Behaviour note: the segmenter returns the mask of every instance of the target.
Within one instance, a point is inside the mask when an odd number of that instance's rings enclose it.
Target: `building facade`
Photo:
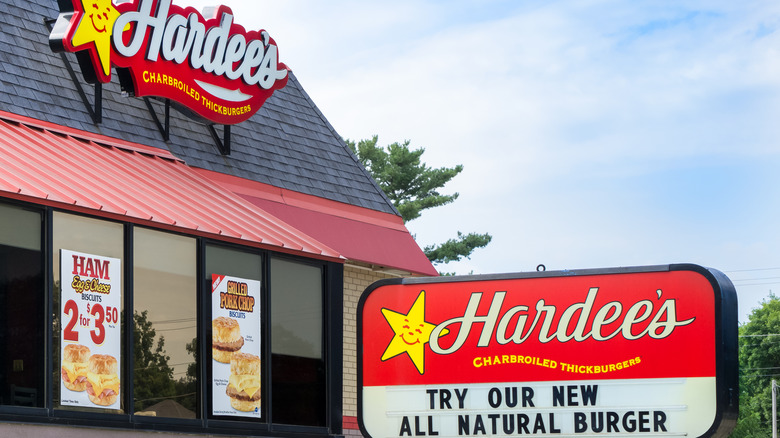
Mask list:
[[[360,294],[371,282],[389,277],[437,275],[392,205],[288,69],[284,81],[247,119],[231,125],[205,120],[171,97],[142,96],[140,83],[132,88],[115,59],[105,82],[85,79],[84,57],[52,42],[64,23],[90,15],[69,0],[0,0],[0,265],[0,419],[0,435],[71,437],[75,436],[168,434],[282,436],[359,435],[356,422],[356,308]],[[231,11],[222,7],[215,17],[194,15],[163,0],[136,0],[120,7],[105,1],[88,6],[104,7],[116,21],[131,7],[169,7],[168,23],[205,23],[204,29],[238,30],[267,43],[265,36],[223,24]],[[94,60],[104,55],[96,32],[87,45]],[[159,82],[196,96],[172,74]],[[127,27],[128,46],[141,27],[138,15]],[[255,28],[263,23],[240,23]]]

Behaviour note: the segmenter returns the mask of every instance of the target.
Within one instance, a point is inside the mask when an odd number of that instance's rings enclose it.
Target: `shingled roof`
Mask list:
[[[95,123],[82,96],[93,104],[95,88],[83,81],[75,55],[53,53],[48,44],[49,26],[59,13],[57,0],[0,0],[0,101],[0,109],[15,114],[167,150],[192,166],[239,177],[310,195],[382,212],[399,215],[391,203],[319,110],[291,72],[287,87],[276,92],[250,120],[232,127],[230,156],[220,154],[207,126],[172,110],[170,114],[170,136],[166,142],[148,106],[147,102],[162,120],[165,105],[158,101],[123,96],[115,75],[112,83],[102,86],[102,123]],[[77,77],[73,80],[65,63],[70,64]],[[221,127],[216,128],[221,136]]]

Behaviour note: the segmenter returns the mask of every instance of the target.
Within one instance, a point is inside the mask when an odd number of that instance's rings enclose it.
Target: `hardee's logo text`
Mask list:
[[[500,345],[524,343],[536,332],[536,340],[543,344],[556,340],[563,343],[571,341],[580,342],[590,339],[603,342],[619,336],[629,340],[636,340],[646,337],[661,339],[668,337],[678,327],[691,324],[696,318],[678,321],[677,317],[676,300],[668,299],[658,303],[646,299],[638,301],[626,309],[620,301],[611,301],[594,310],[598,288],[590,288],[584,302],[576,303],[564,309],[556,321],[557,307],[545,303],[544,299],[538,300],[535,306],[535,314],[529,326],[529,307],[525,305],[514,306],[505,311],[501,310],[507,292],[495,292],[486,315],[477,315],[482,293],[472,293],[463,316],[459,316],[440,323],[431,331],[429,341],[432,352],[443,355],[452,354],[463,346],[476,324],[482,325],[477,347],[487,347],[493,339]],[[440,345],[441,337],[447,331],[458,332],[454,341],[448,348]],[[662,293],[659,289],[658,294],[659,301]]]
[[[161,57],[166,61],[183,64],[186,60],[191,68],[233,80],[241,78],[247,85],[257,85],[265,89],[271,88],[275,81],[286,78],[288,72],[277,68],[277,46],[270,44],[270,35],[265,31],[260,32],[261,39],[248,40],[242,33],[230,34],[233,23],[233,15],[229,8],[222,6],[215,20],[220,24],[208,29],[200,20],[200,14],[194,12],[186,16],[178,14],[168,14],[171,6],[171,0],[160,0],[156,12],[152,11],[153,0],[140,0],[140,9],[122,13],[113,25],[115,33],[112,42],[116,51],[124,57],[131,58],[142,53],[147,61],[156,62]],[[123,29],[129,27],[134,30],[127,44],[123,33],[116,33],[116,29]]]
[[[110,0],[72,0],[72,9],[61,13],[50,37],[52,50],[77,52],[83,71],[85,65],[92,65],[84,74],[87,81],[108,83],[111,79],[111,65],[116,66],[123,89],[136,96],[157,96],[171,99],[209,120],[223,124],[235,124],[250,118],[274,91],[285,87],[288,77],[288,68],[278,61],[278,49],[275,42],[265,30],[247,32],[243,27],[234,23],[232,10],[224,6],[208,11],[210,16],[205,18],[193,8],[182,8],[171,4],[171,0],[135,0],[114,6]]]
[[[255,304],[255,298],[251,296],[248,296],[248,285],[249,284],[230,280],[227,285],[227,292],[220,292],[220,308],[245,312],[252,312]]]

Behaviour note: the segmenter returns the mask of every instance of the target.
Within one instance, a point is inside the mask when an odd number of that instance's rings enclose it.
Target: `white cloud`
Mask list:
[[[611,0],[535,2],[415,1],[380,2],[295,0],[280,2],[222,0],[233,6],[239,23],[267,28],[279,44],[281,56],[340,134],[354,140],[378,134],[383,143],[412,139],[412,145],[427,148],[424,158],[431,167],[465,164],[465,171],[446,188],[462,195],[454,204],[429,211],[408,226],[423,244],[444,241],[459,231],[491,232],[495,241],[468,260],[443,269],[462,273],[531,270],[543,262],[551,269],[690,262],[716,267],[725,271],[780,266],[777,225],[780,182],[776,170],[780,160],[780,123],[774,122],[780,111],[780,4],[762,1],[617,1]],[[739,288],[747,310],[778,283]]]

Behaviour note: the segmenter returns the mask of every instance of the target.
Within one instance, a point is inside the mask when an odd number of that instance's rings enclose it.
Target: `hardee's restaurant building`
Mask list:
[[[357,435],[355,313],[360,293],[375,280],[400,276],[437,275],[392,206],[281,60],[276,41],[256,23],[240,23],[227,6],[200,11],[164,0],[96,1],[68,0],[0,0],[0,435],[73,437],[198,435],[321,436]]]

